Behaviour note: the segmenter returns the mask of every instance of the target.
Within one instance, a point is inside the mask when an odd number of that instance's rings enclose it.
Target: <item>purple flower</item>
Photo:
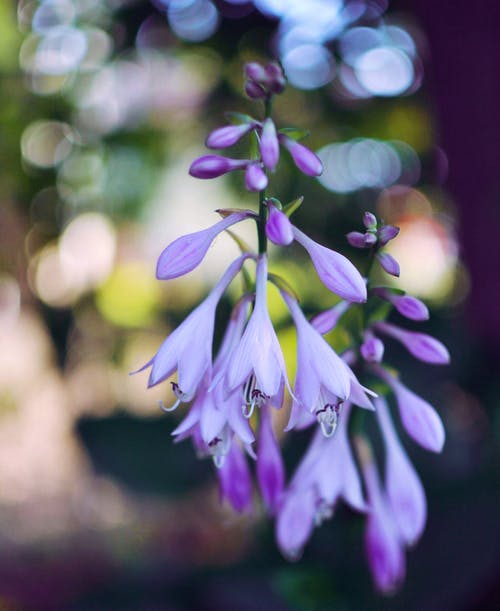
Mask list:
[[[255,216],[251,211],[243,211],[231,214],[214,225],[204,230],[189,234],[178,238],[166,247],[159,257],[156,270],[156,278],[166,280],[178,277],[187,273],[196,268],[203,259],[212,242],[218,234],[234,224],[250,216]]]
[[[379,362],[382,360],[384,352],[384,345],[382,341],[378,338],[373,335],[369,330],[365,332],[364,340],[360,347],[361,354],[365,361],[370,362]]]
[[[323,168],[321,161],[318,156],[305,146],[280,133],[279,138],[280,143],[289,151],[295,164],[304,174],[315,177],[321,175]]]
[[[396,277],[399,277],[400,273],[400,267],[398,262],[390,254],[383,252],[376,255],[377,259],[381,266],[387,273]]]
[[[398,235],[401,228],[390,225],[383,225],[377,232],[379,244],[382,246],[384,246]]]
[[[281,245],[288,245],[293,241],[294,237],[292,225],[288,217],[284,213],[280,211],[272,204],[268,204],[268,210],[269,212],[266,224],[266,234],[269,239],[276,244]]]
[[[444,345],[438,340],[426,334],[417,332],[408,331],[386,322],[379,322],[374,324],[375,329],[395,339],[404,345],[409,352],[416,358],[425,362],[433,364],[448,364],[450,360],[450,356],[448,351]]]
[[[218,128],[210,133],[206,140],[206,146],[209,148],[218,149],[230,147],[239,141],[245,135],[255,128],[256,122],[250,122],[237,125],[230,125]]]
[[[248,96],[252,99],[262,99],[267,97],[267,93],[263,87],[257,83],[253,81],[247,81],[245,84],[245,91]]]
[[[260,142],[260,147],[261,157],[265,167],[272,171],[274,171],[279,160],[280,151],[279,150],[279,144],[275,125],[271,118],[267,118],[263,124]]]
[[[377,220],[376,216],[372,213],[368,211],[366,211],[363,216],[363,223],[366,229],[371,230],[376,230],[377,226]]]
[[[411,320],[420,321],[428,320],[429,316],[429,312],[427,307],[421,300],[409,295],[395,293],[384,287],[377,287],[373,289],[373,293],[392,304],[400,314]]]
[[[262,191],[266,188],[268,183],[268,179],[259,162],[253,162],[248,164],[246,169],[245,176],[245,185],[248,190],[254,192]]]
[[[227,499],[234,509],[238,512],[243,512],[251,506],[252,502],[252,485],[251,476],[247,461],[239,445],[233,442],[227,454],[223,465],[217,471],[220,487],[220,494],[222,499]]]
[[[386,495],[399,531],[402,538],[407,545],[412,545],[420,538],[425,526],[427,511],[426,497],[422,484],[401,443],[394,428],[386,402],[379,398],[376,402],[376,412],[383,438],[386,454],[385,481]]]
[[[366,511],[359,475],[351,451],[347,433],[350,405],[346,404],[342,412],[336,433],[333,437],[325,438],[318,429],[315,434],[295,473],[278,512],[276,528],[278,544],[286,557],[296,560],[312,532],[314,525],[318,526],[326,519],[332,516],[336,504],[341,498],[357,511]]]
[[[227,390],[231,391],[238,387],[245,385],[245,399],[251,400],[251,406],[258,405],[281,393],[284,381],[288,385],[283,355],[267,309],[266,295],[267,275],[267,257],[264,253],[258,259],[256,277],[256,293],[254,310],[241,339],[231,355],[226,374],[226,384]]]
[[[403,580],[405,575],[405,563],[404,546],[399,534],[390,506],[381,487],[376,467],[372,459],[368,462],[362,461],[363,473],[369,501],[370,508],[367,518],[365,533],[365,548],[373,579],[380,592],[389,593],[395,590]]]
[[[191,400],[206,373],[210,371],[212,363],[212,343],[215,311],[221,296],[244,262],[250,255],[244,254],[233,262],[207,298],[170,334],[160,347],[156,354],[142,369],[151,367],[148,386],[153,386],[163,381],[178,370],[178,383],[173,384],[174,391],[178,399],[172,410],[182,401],[187,402]]]
[[[283,491],[285,477],[284,466],[279,447],[273,431],[270,409],[267,405],[262,405],[260,412],[260,418],[258,440],[257,465],[256,464],[258,482],[264,500],[271,513],[275,513],[278,509]]]
[[[289,308],[297,330],[297,372],[294,389],[297,403],[308,411],[315,414],[325,436],[331,436],[335,431],[341,403],[349,397],[351,384],[348,367],[310,323],[306,319],[295,299],[283,292],[281,292]],[[294,426],[297,415],[297,409],[291,415],[287,430]]]
[[[188,173],[195,178],[206,179],[212,179],[234,170],[245,169],[250,162],[252,161],[243,159],[243,160],[227,158],[227,157],[216,155],[207,155],[198,158],[192,162]]]
[[[345,301],[341,301],[333,307],[318,314],[311,320],[311,323],[318,332],[323,335],[329,333],[337,324],[342,315],[351,307],[351,303]]]
[[[356,231],[352,231],[345,235],[350,245],[356,248],[369,248],[374,245],[377,241],[377,237],[372,233],[363,233]]]
[[[445,439],[445,431],[441,419],[435,409],[427,402],[404,386],[398,379],[391,375],[381,367],[377,366],[373,368],[378,376],[390,386],[396,397],[403,426],[408,434],[421,446],[430,451],[437,452],[441,452]]]
[[[347,258],[340,254],[317,243],[310,238],[296,227],[292,226],[295,239],[307,250],[321,280],[326,287],[341,297],[351,302],[365,302],[367,297],[366,285],[364,280],[355,267]]]

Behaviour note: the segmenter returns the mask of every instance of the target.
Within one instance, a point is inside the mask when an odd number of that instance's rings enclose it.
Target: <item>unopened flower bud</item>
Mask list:
[[[194,160],[189,169],[189,174],[194,177],[202,179],[209,179],[217,177],[234,170],[239,169],[243,169],[248,165],[249,161],[247,160],[242,160],[232,159],[217,155],[206,155]]]
[[[245,123],[238,125],[230,125],[216,129],[210,133],[206,140],[205,144],[209,148],[217,149],[230,147],[239,141],[244,136],[253,129],[254,125],[253,123]]]
[[[265,173],[262,169],[259,163],[250,163],[247,167],[245,175],[245,185],[247,190],[255,192],[261,191],[265,189],[268,183],[268,179]]]
[[[365,234],[355,231],[353,231],[345,235],[350,245],[356,248],[365,248],[367,247]]]
[[[266,225],[266,233],[269,239],[276,244],[281,245],[289,245],[294,239],[292,226],[290,220],[284,213],[280,211],[273,205],[269,205],[269,214]]]
[[[245,91],[248,96],[252,99],[264,99],[267,95],[266,91],[262,86],[257,83],[253,81],[247,81],[245,84]]]
[[[279,160],[279,145],[275,125],[271,118],[267,118],[264,122],[262,129],[262,132],[260,144],[260,148],[262,160],[265,166],[273,172]]]
[[[366,211],[363,216],[363,222],[367,230],[372,230],[376,229],[377,225],[377,219],[373,213]]]
[[[286,80],[282,69],[280,65],[276,62],[272,62],[267,64],[265,68],[267,84],[271,92],[277,94],[282,93],[284,89],[286,84]]]
[[[321,175],[323,168],[321,161],[318,156],[309,149],[303,145],[288,137],[281,134],[279,137],[280,142],[289,151],[296,166],[305,174],[313,177]]]
[[[400,267],[398,262],[390,254],[386,253],[379,253],[377,256],[378,261],[382,267],[387,273],[396,277],[399,277],[400,273]]]
[[[399,234],[400,228],[390,225],[383,225],[378,231],[378,236],[380,245],[382,246],[386,245],[389,241],[393,239]]]
[[[261,82],[265,81],[267,76],[265,68],[260,64],[256,62],[250,62],[245,64],[244,69],[245,74],[247,78],[253,81]]]
[[[371,333],[367,333],[363,342],[360,347],[360,351],[363,358],[368,362],[379,362],[382,360],[384,352],[384,345],[382,341]]]

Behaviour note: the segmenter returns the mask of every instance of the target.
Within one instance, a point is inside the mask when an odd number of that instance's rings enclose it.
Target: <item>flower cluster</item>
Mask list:
[[[352,232],[346,237],[353,247],[366,249],[369,267],[364,277],[345,256],[314,241],[291,222],[290,216],[302,202],[302,197],[285,206],[266,193],[269,172],[277,171],[281,146],[288,150],[299,170],[313,177],[322,173],[319,157],[291,136],[301,132],[292,128],[278,129],[270,115],[272,96],[282,92],[286,81],[278,63],[262,66],[253,62],[245,67],[247,95],[264,102],[265,114],[260,120],[246,115],[228,115],[236,122],[213,131],[205,142],[209,148],[227,149],[249,134],[256,140],[255,154],[246,160],[211,154],[195,159],[189,173],[198,178],[214,178],[234,170],[245,170],[245,188],[259,193],[258,210],[219,210],[222,219],[207,229],[178,238],[161,253],[157,266],[157,279],[168,280],[188,273],[199,265],[216,236],[236,224],[250,220],[257,225],[258,251],[245,250],[234,260],[205,300],[168,336],[154,356],[142,369],[149,369],[149,387],[176,377],[170,384],[178,400],[164,411],[172,411],[185,402],[191,406],[172,434],[178,440],[191,438],[199,455],[212,457],[217,470],[221,494],[237,512],[247,511],[254,503],[252,461],[258,489],[268,512],[275,517],[277,542],[285,557],[297,559],[314,528],[331,517],[340,498],[366,518],[366,554],[376,584],[381,591],[391,591],[402,581],[405,569],[404,549],[419,539],[426,521],[426,502],[423,487],[395,431],[387,401],[368,388],[374,381],[396,400],[403,428],[413,440],[429,451],[440,452],[444,442],[444,427],[434,408],[403,385],[395,373],[384,363],[385,339],[398,341],[416,358],[435,365],[449,362],[448,351],[439,341],[423,333],[405,330],[382,317],[370,315],[370,305],[384,302],[412,321],[426,320],[430,313],[421,301],[393,288],[372,285],[370,270],[375,260],[388,274],[399,275],[399,265],[383,248],[398,235],[398,228],[383,224],[369,211],[363,217],[365,232]],[[321,282],[336,296],[336,304],[308,321],[287,282],[268,271],[267,240],[285,248],[297,241],[307,252]],[[292,386],[288,378],[284,356],[267,307],[267,282],[277,285],[297,332],[296,378]],[[311,443],[288,484],[272,413],[291,405],[286,430],[313,428]],[[231,282],[249,264],[256,274],[244,271],[245,290],[233,308],[218,353],[212,354],[216,307]],[[324,338],[351,308],[361,309],[361,328],[353,335],[351,348],[339,356]],[[377,420],[385,447],[385,474],[382,483],[368,437],[363,431],[363,422],[369,418]]]

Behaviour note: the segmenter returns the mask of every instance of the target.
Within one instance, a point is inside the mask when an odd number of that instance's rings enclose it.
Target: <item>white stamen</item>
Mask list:
[[[170,407],[165,406],[165,405],[162,400],[158,400],[158,404],[161,410],[167,413],[174,411],[182,401],[179,397],[174,404]]]
[[[316,416],[321,428],[323,435],[327,438],[332,437],[336,431],[340,409],[341,402],[335,405],[327,403],[321,408],[316,411]]]

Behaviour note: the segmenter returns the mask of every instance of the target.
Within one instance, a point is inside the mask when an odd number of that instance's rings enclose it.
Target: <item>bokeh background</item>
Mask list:
[[[0,5],[0,161],[0,609],[264,610],[467,610],[500,608],[500,408],[500,287],[497,246],[500,227],[498,149],[500,32],[498,3],[415,0],[313,0],[306,2],[278,0],[5,0]],[[433,317],[423,327],[449,345],[452,366],[434,369],[412,363],[402,351],[390,356],[411,386],[439,408],[449,434],[441,457],[408,447],[429,493],[429,522],[420,544],[408,554],[408,579],[399,594],[387,599],[375,594],[362,556],[362,520],[340,507],[333,521],[317,529],[299,564],[286,563],[274,546],[272,526],[259,509],[243,517],[220,505],[211,463],[197,459],[188,443],[173,445],[170,436],[179,415],[165,416],[155,407],[158,399],[170,400],[168,388],[145,389],[146,376],[127,374],[148,360],[165,336],[206,293],[237,250],[228,237],[221,236],[201,267],[186,278],[162,284],[154,279],[155,259],[172,238],[216,222],[215,208],[254,205],[243,191],[241,174],[204,183],[187,176],[190,160],[203,153],[207,131],[223,123],[225,109],[256,113],[253,103],[241,97],[243,62],[279,57],[292,84],[276,104],[276,122],[311,129],[307,144],[321,155],[326,171],[318,181],[299,176],[287,158],[272,185],[283,201],[306,195],[296,220],[316,239],[356,257],[343,235],[360,227],[361,212],[369,209],[402,228],[392,250],[403,268],[397,285],[428,301]],[[331,297],[314,279],[302,252],[275,252],[274,268],[292,280],[310,313],[332,304]],[[292,352],[290,324],[278,302],[270,302],[285,350]],[[307,441],[307,433],[284,441],[285,456],[292,466]],[[230,296],[220,305],[221,322],[230,308]]]

